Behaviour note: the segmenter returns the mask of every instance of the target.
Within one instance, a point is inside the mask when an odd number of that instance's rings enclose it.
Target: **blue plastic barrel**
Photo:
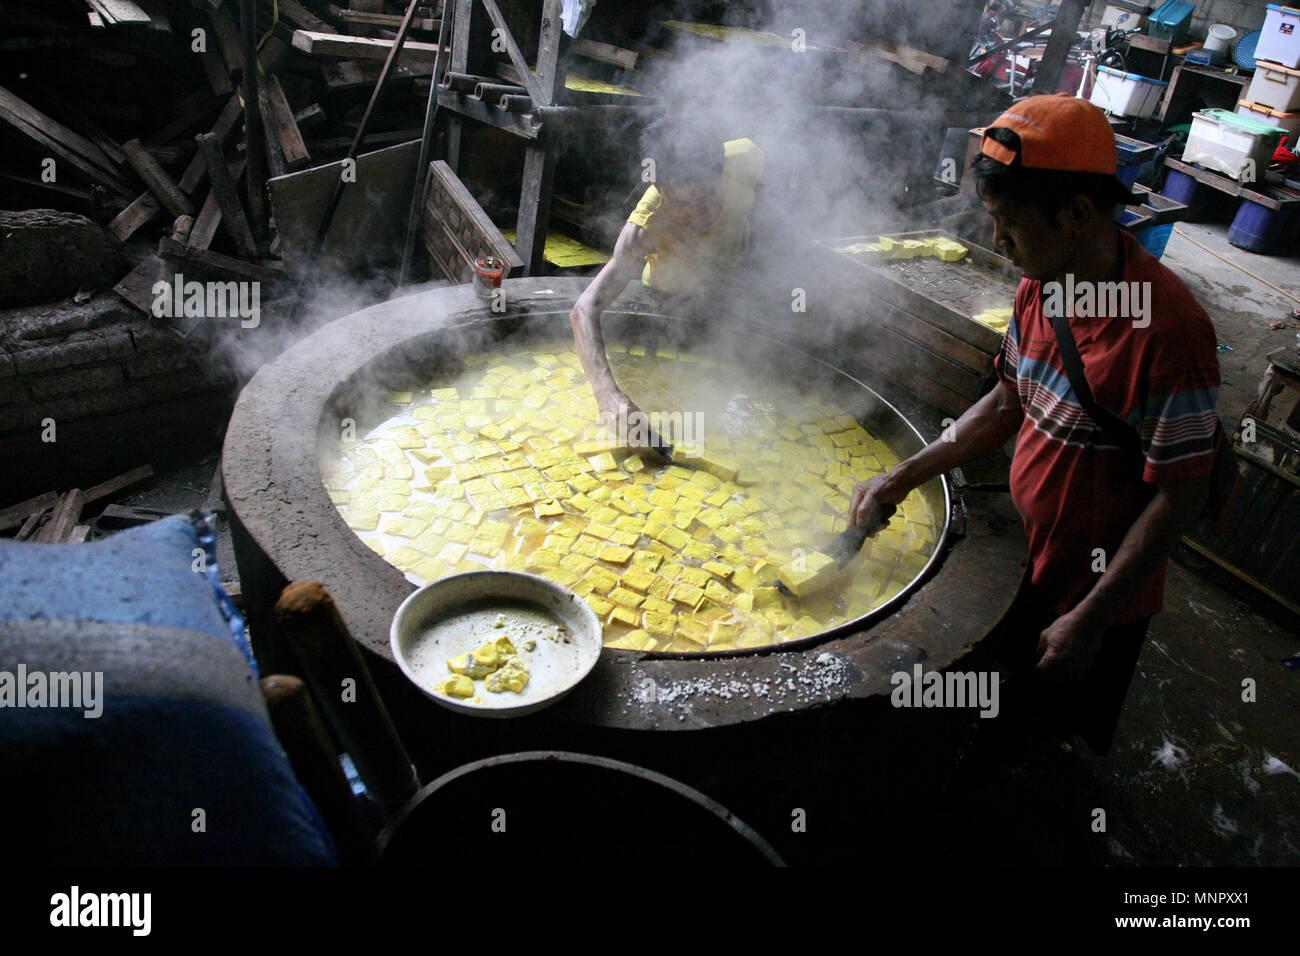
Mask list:
[[[1162,190],[1162,195],[1179,203],[1190,206],[1194,204],[1198,198],[1201,184],[1192,176],[1179,170],[1169,169],[1165,184]]]
[[[1133,234],[1140,244],[1158,259],[1162,258],[1173,229],[1173,223],[1158,225],[1148,225],[1135,230]]]
[[[1275,210],[1269,209],[1256,203],[1243,199],[1237,214],[1229,228],[1228,239],[1232,245],[1257,253],[1267,253],[1274,247],[1291,214],[1290,210],[1285,207]]]

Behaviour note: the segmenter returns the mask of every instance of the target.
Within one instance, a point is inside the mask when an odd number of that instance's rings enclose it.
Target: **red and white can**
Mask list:
[[[505,264],[503,260],[495,256],[477,256],[473,266],[475,288],[480,297],[487,299],[492,297],[494,290],[500,288],[505,270]]]

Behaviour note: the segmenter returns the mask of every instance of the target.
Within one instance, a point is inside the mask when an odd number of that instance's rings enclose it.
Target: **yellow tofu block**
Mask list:
[[[444,563],[431,557],[417,563],[410,571],[427,582],[432,582],[448,574],[451,569]]]
[[[634,565],[622,573],[621,580],[624,585],[639,592],[646,593],[656,579],[655,575],[641,568]]]
[[[663,614],[670,614],[674,612],[675,605],[669,600],[659,597],[648,595],[642,603],[641,607],[643,611],[648,611]]]
[[[727,516],[719,510],[714,508],[706,508],[695,517],[700,523],[712,529],[716,529],[727,523]]]
[[[647,550],[635,550],[631,559],[633,565],[648,572],[653,572],[659,567],[663,560],[663,557]]]
[[[501,570],[523,571],[527,571],[526,559],[523,555],[506,552],[502,552],[495,557],[494,562],[494,567]]]
[[[553,551],[539,549],[527,557],[526,566],[527,570],[542,571],[551,571],[559,568],[560,556]]]
[[[625,587],[619,586],[614,588],[609,592],[608,597],[616,603],[629,608],[636,608],[640,606],[644,599],[644,595]]]
[[[732,578],[736,570],[732,565],[717,561],[711,561],[703,564],[703,569],[714,575],[723,581],[727,581]]]
[[[455,564],[463,560],[468,552],[468,548],[466,544],[452,543],[447,543],[436,556],[437,560],[450,564]]]
[[[594,565],[594,559],[580,554],[570,552],[564,554],[560,561],[560,565],[566,569],[581,573],[585,572]]]
[[[788,639],[796,639],[810,636],[819,632],[823,629],[823,625],[813,618],[806,615],[801,617],[790,626],[787,633]]]
[[[607,623],[612,624],[619,623],[629,625],[634,627],[640,624],[640,615],[636,610],[623,606],[616,606],[609,612]]]
[[[608,545],[601,550],[598,556],[600,559],[613,564],[626,564],[630,559],[633,552],[631,548],[619,545]]]
[[[705,591],[701,588],[683,582],[675,585],[670,592],[670,600],[696,610],[705,599]]]
[[[614,470],[618,468],[617,462],[612,454],[607,452],[588,457],[587,460],[593,471],[600,472]]]
[[[714,548],[704,541],[691,540],[680,550],[683,556],[702,562],[706,562],[712,560],[716,555]]]
[[[653,650],[658,647],[658,641],[641,628],[630,632],[606,643],[605,647],[638,651]]]
[[[381,511],[390,512],[401,512],[409,503],[409,495],[384,494],[379,497],[378,506]]]
[[[660,613],[652,611],[647,611],[642,614],[644,630],[654,636],[661,638],[671,638],[677,629],[677,616],[670,613]]]
[[[614,610],[615,606],[612,602],[600,596],[590,594],[585,597],[586,602],[599,617],[604,618]]]
[[[609,569],[602,566],[593,566],[586,573],[586,580],[592,583],[594,590],[601,594],[607,594],[614,588],[618,586],[619,576]]]
[[[733,596],[732,592],[720,583],[714,580],[709,580],[704,587],[705,593],[709,599],[721,605],[728,606],[731,604]]]
[[[660,541],[677,550],[685,548],[691,541],[690,536],[680,529],[673,527],[666,527],[656,536]]]
[[[539,550],[545,550],[553,553],[558,556],[566,556],[570,553],[574,539],[559,535],[552,534],[545,537],[539,547]],[[582,558],[585,556],[579,555],[577,556]]]
[[[667,599],[674,585],[671,580],[661,577],[657,577],[655,581],[651,584],[648,590],[648,596],[653,598],[662,599]]]
[[[677,493],[681,498],[688,499],[702,503],[709,493],[709,490],[700,485],[689,482],[686,482],[677,489]]]
[[[703,650],[707,647],[708,632],[690,628],[680,622],[672,638],[672,649],[679,651],[691,652]]]
[[[435,685],[435,691],[447,696],[463,699],[474,696],[474,682],[468,677],[461,675],[456,675],[439,684]]]
[[[565,513],[562,505],[557,501],[553,499],[548,501],[539,501],[534,506],[534,513],[538,519],[563,515]]]
[[[357,531],[374,531],[378,526],[380,518],[378,510],[362,512],[351,509],[344,517],[349,527]]]

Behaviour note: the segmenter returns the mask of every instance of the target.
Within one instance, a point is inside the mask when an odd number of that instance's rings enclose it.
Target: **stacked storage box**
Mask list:
[[[1300,67],[1300,9],[1268,4],[1266,18],[1255,52],[1256,61],[1263,60],[1290,68]]]
[[[1181,40],[1188,35],[1195,6],[1190,0],[1167,0],[1148,17],[1147,34],[1160,39]]]
[[[1287,138],[1283,141],[1288,148],[1294,147],[1297,140],[1297,135],[1300,131],[1300,112],[1282,112],[1263,105],[1244,100],[1239,103],[1236,111],[1238,115],[1250,117],[1263,123],[1284,129],[1287,133]]]
[[[1111,114],[1139,118],[1149,118],[1156,113],[1168,83],[1101,65],[1098,69],[1096,82],[1090,97],[1091,102]]]
[[[1300,111],[1300,69],[1288,67],[1273,62],[1257,61],[1256,69],[1249,88],[1244,99],[1248,102],[1284,113]]]
[[[1278,145],[1288,135],[1286,130],[1249,117],[1237,115],[1221,109],[1209,109],[1195,112],[1182,160],[1245,182],[1252,182],[1261,179]]]
[[[1142,30],[1146,25],[1150,11],[1149,3],[1128,2],[1128,0],[1115,0],[1106,5],[1100,24],[1109,28],[1125,30]]]

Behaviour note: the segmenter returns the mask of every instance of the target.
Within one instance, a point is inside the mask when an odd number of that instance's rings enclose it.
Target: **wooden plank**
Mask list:
[[[132,167],[146,184],[161,206],[174,216],[193,214],[195,210],[194,204],[189,197],[144,147],[137,138],[123,144],[123,149]]]
[[[267,75],[259,91],[264,121],[267,127],[277,137],[288,171],[295,171],[310,164],[311,158],[279,80],[275,75]]]
[[[225,62],[229,70],[241,76],[245,68],[245,61],[239,29],[230,7],[224,6],[211,11],[210,20]]]
[[[131,305],[146,315],[153,317],[153,307],[156,297],[153,291],[164,263],[160,257],[151,254],[140,260],[132,271],[122,278],[114,287],[114,291]]]
[[[0,118],[81,171],[90,178],[113,191],[128,197],[132,194],[129,185],[119,174],[111,160],[94,144],[34,108],[4,88],[0,86]]]
[[[281,18],[290,21],[307,30],[328,34],[338,32],[333,26],[318,17],[297,0],[276,0]]]
[[[153,475],[154,471],[151,465],[145,464],[122,474],[91,487],[84,492],[84,503],[89,504],[118,492]]]
[[[217,139],[212,133],[206,133],[195,137],[208,169],[209,179],[221,210],[222,222],[239,255],[249,259],[258,259],[258,249]]]
[[[41,522],[45,515],[45,511],[35,512],[24,521],[16,535],[15,539],[20,541],[29,540],[34,536],[40,526]]]
[[[89,533],[90,529],[90,525],[76,525],[73,529],[68,538],[68,543],[84,543]]]
[[[622,69],[635,69],[639,56],[636,52],[610,44],[579,37],[573,41],[570,47],[571,52],[584,57],[616,66]]]
[[[220,44],[216,42],[213,35],[214,42],[205,44],[203,51],[199,53],[201,65],[207,78],[213,94],[217,96],[229,96],[233,91],[233,85],[228,67],[221,51]]]
[[[30,515],[45,511],[54,506],[59,498],[59,493],[51,491],[16,504],[0,509],[0,531],[4,531],[22,524]]]
[[[73,489],[61,497],[52,514],[50,519],[37,534],[35,540],[39,542],[52,543],[61,543],[67,540],[78,521],[85,503],[84,494],[81,489]]]
[[[508,131],[526,139],[538,139],[540,125],[528,118],[530,114],[510,113],[487,105],[482,101],[472,96],[455,92],[439,85],[438,92],[438,103],[446,108],[476,121]],[[451,157],[451,151],[449,147],[449,162]]]
[[[371,61],[343,61],[334,63],[325,63],[320,66],[328,89],[336,93],[360,88],[373,89],[382,68],[382,63]],[[400,80],[411,80],[418,77],[432,77],[433,62],[405,64],[399,62],[392,67],[389,78],[389,86]]]
[[[272,282],[283,278],[283,273],[276,269],[247,262],[236,258],[205,250],[195,249],[168,238],[162,238],[159,245],[159,254],[165,259],[183,264],[199,272],[227,279],[267,282]]]
[[[358,37],[301,30],[295,30],[292,42],[293,48],[312,56],[385,60],[396,41],[390,39]],[[409,63],[426,61],[432,67],[437,51],[437,44],[414,41],[407,39],[400,52],[399,62]]]
[[[109,231],[120,241],[124,241],[160,212],[161,206],[151,193],[147,192],[140,195],[117,215],[108,225]]]
[[[399,28],[403,19],[403,15],[375,13],[339,9],[338,18],[347,26],[362,28],[372,28],[377,27],[395,30]],[[437,32],[440,28],[440,19],[416,16],[412,20],[411,29],[429,32]]]
[[[210,190],[198,214],[195,218],[195,223],[190,235],[189,244],[198,249],[208,249],[222,218],[221,207],[215,190]]]

